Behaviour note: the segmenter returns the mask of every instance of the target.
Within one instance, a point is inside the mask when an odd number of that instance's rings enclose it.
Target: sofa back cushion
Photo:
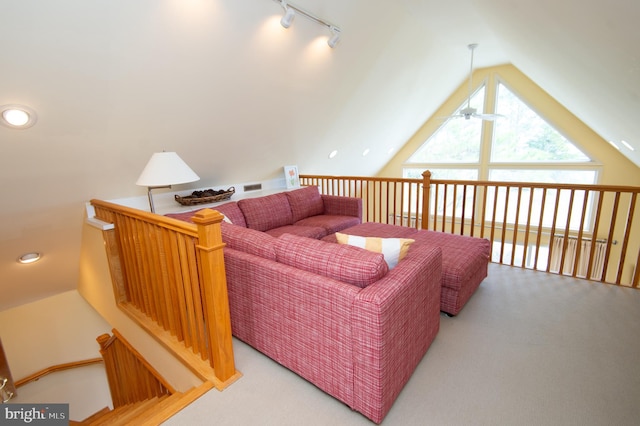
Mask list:
[[[363,288],[374,283],[384,277],[388,271],[388,266],[381,253],[374,253],[357,247],[329,243],[309,238],[296,236],[291,234],[284,234],[277,238],[275,245],[276,260],[281,263],[357,286]]]
[[[288,199],[291,209],[294,223],[305,218],[312,216],[320,215],[324,213],[324,203],[317,187],[315,186],[309,186],[291,191],[285,193]]]
[[[244,216],[242,212],[235,201],[216,206],[211,209],[217,210],[227,218],[232,224],[244,227],[248,226],[247,225]]]
[[[247,227],[253,229],[260,231],[265,231],[282,226],[293,224],[291,209],[287,197],[284,193],[278,193],[262,197],[242,199],[238,201],[238,206],[242,212],[245,218]]]
[[[275,247],[276,238],[262,232],[236,225],[223,222],[221,225],[222,237],[223,242],[230,248],[275,261],[276,260]]]

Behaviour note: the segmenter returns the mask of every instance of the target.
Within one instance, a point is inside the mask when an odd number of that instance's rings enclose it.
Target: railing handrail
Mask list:
[[[124,214],[130,217],[153,223],[168,229],[172,229],[193,237],[197,237],[197,228],[194,224],[169,217],[160,215],[129,207],[102,200],[94,199],[90,201],[92,205],[101,207]]]
[[[527,182],[466,180],[448,179],[436,179],[430,178],[430,184],[442,184],[446,183],[450,184],[480,186],[506,186],[527,188],[531,187],[553,189],[572,189],[581,190],[623,192],[640,193],[640,187],[633,186],[613,185],[585,184],[563,184]],[[403,178],[381,177],[350,176],[340,175],[315,175],[301,174],[300,178],[304,180],[308,179],[331,180],[358,181],[385,182],[394,182],[423,183],[423,178]]]
[[[102,358],[93,358],[89,359],[53,365],[36,372],[14,382],[16,388],[27,384],[31,382],[36,381],[45,376],[49,374],[57,372],[86,366],[96,364],[102,363],[104,362]]]

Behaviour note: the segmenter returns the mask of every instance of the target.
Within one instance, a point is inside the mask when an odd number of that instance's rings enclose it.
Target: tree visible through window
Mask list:
[[[523,102],[503,84],[499,83],[497,89],[497,103],[496,112],[505,116],[495,122],[494,136],[491,153],[491,162],[581,162],[590,161],[590,159]]]

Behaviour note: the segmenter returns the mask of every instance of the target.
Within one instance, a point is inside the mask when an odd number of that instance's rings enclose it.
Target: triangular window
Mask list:
[[[478,163],[480,158],[481,140],[482,121],[475,119],[466,120],[461,117],[452,117],[447,119],[433,135],[408,159],[407,163]],[[480,111],[484,103],[485,89],[484,85],[472,95],[470,105]],[[468,102],[466,101],[457,109],[453,115],[459,115],[461,110],[468,107]]]
[[[531,163],[542,162],[546,163],[561,162],[585,162],[592,161],[587,156],[543,119],[503,84],[499,83],[497,87],[497,95],[496,112],[504,116],[495,121],[494,135],[491,153],[491,162],[524,162]]]

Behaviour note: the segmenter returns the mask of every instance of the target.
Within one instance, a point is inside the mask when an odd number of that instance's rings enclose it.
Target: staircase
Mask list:
[[[149,414],[161,409],[161,403],[170,397],[166,395],[162,395],[164,396],[151,398],[147,400],[125,405],[111,410],[106,407],[84,420],[78,422],[74,421],[70,421],[70,425],[84,425],[88,426],[111,425],[124,425],[133,424],[140,425],[145,424],[145,419],[149,417]]]

